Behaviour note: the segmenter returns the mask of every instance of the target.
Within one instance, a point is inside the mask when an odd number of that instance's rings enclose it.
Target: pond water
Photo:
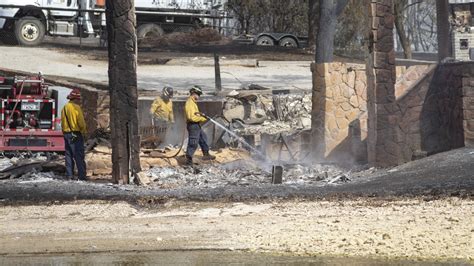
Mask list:
[[[391,260],[360,258],[341,258],[319,257],[275,256],[275,255],[254,253],[215,251],[162,251],[158,252],[120,253],[96,253],[37,255],[7,256],[0,257],[0,265],[93,265],[125,265],[129,266],[140,265],[245,265],[362,265],[366,266],[381,265],[411,265],[423,266],[434,265],[471,265],[466,262],[433,262],[401,260]]]

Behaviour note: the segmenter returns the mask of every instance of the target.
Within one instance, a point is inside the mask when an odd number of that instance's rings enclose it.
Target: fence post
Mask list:
[[[215,71],[215,87],[217,92],[223,91],[222,90],[221,76],[220,69],[219,56],[218,56],[216,52],[214,55]]]

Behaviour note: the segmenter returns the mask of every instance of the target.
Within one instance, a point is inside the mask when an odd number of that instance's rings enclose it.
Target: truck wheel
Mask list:
[[[294,38],[290,37],[284,37],[286,38],[282,38],[279,42],[279,46],[284,47],[296,48],[298,47],[298,43],[297,42]]]
[[[272,38],[268,36],[260,36],[257,40],[256,45],[263,46],[274,46],[275,44]]]
[[[34,46],[38,45],[43,41],[45,34],[45,27],[42,22],[38,19],[34,17],[25,17],[15,22],[15,29],[14,33],[17,40],[20,45],[29,46]]]
[[[151,23],[147,24],[144,24],[138,27],[137,31],[137,35],[138,43],[140,43],[144,40],[151,37],[152,38],[156,38],[160,37],[164,35],[164,31],[159,25]]]

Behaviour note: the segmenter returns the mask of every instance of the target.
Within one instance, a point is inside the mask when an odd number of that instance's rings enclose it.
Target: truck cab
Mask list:
[[[41,43],[45,35],[56,36],[84,37],[90,35],[102,35],[105,31],[106,24],[105,11],[105,0],[0,0],[0,31],[4,31],[0,36],[7,40],[14,40],[23,46],[34,46]],[[223,8],[226,0],[135,0],[135,10],[137,22],[137,32],[138,40],[153,36],[157,36],[174,31],[188,31],[208,24],[214,26],[219,25],[223,20],[226,24],[227,15]]]
[[[96,13],[81,10],[90,10],[96,1],[84,0],[0,0],[0,29],[9,41],[16,40],[20,45],[29,46],[35,46],[42,42],[45,35],[58,36],[82,36],[95,33],[94,25],[105,26],[105,13]]]

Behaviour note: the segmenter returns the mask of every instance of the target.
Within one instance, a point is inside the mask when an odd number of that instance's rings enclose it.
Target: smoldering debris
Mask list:
[[[312,109],[311,95],[307,93],[280,94],[274,95],[248,91],[232,91],[227,96],[223,113],[226,120],[230,122],[240,121],[241,125],[234,130],[240,134],[277,134],[283,132],[292,132],[311,128],[311,107]]]
[[[257,162],[243,160],[221,165],[203,165],[199,166],[199,173],[194,172],[191,168],[183,168],[179,167],[167,168],[152,168],[145,172],[152,181],[151,186],[155,186],[168,189],[183,188],[197,188],[199,189],[235,186],[241,187],[263,185],[272,183],[272,178],[271,165],[259,166]],[[311,166],[307,166],[299,164],[285,164],[283,167],[283,185],[317,185],[338,184],[350,181],[348,172],[334,165],[327,165],[319,164]]]

